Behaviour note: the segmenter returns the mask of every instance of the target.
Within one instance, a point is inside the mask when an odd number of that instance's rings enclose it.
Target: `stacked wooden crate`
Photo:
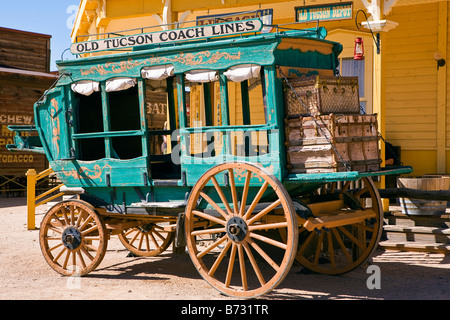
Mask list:
[[[317,77],[291,81],[286,86],[285,98],[286,102],[286,139],[288,170],[292,173],[321,173],[351,170],[363,172],[379,170],[381,161],[378,143],[378,127],[376,115],[362,115],[360,112],[358,82],[357,78],[351,77]]]

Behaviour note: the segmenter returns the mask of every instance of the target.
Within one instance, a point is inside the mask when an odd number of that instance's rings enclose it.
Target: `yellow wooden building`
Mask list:
[[[195,20],[198,16],[208,16],[229,13],[263,10],[273,15],[266,17],[274,24],[297,23],[290,27],[305,28],[321,26],[328,30],[327,39],[337,41],[344,45],[340,66],[342,75],[359,75],[361,103],[367,113],[377,113],[379,117],[380,132],[387,141],[401,148],[401,160],[403,164],[413,166],[415,175],[430,174],[444,174],[450,172],[450,108],[448,108],[450,96],[450,72],[445,62],[450,49],[448,43],[450,6],[448,1],[426,0],[310,0],[288,1],[266,0],[126,0],[81,0],[78,14],[72,34],[72,41],[94,40],[91,35]],[[326,5],[352,9],[336,19],[330,19],[325,15],[320,16],[320,8]],[[354,60],[355,39],[362,38],[364,47],[364,60]],[[305,15],[309,11],[323,20],[307,22]],[[230,120],[235,122],[240,115],[236,113]],[[378,35],[380,50],[378,54],[376,42]],[[255,113],[255,121],[260,121],[256,118],[264,113]],[[162,28],[172,28],[172,24]]]

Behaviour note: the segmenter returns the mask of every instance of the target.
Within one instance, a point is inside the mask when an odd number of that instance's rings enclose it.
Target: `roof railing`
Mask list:
[[[118,37],[122,36],[143,34],[150,31],[152,29],[157,29],[169,30],[178,29],[185,26],[189,26],[190,23],[196,26],[206,25],[234,21],[229,19],[235,16],[248,16],[247,19],[253,19],[262,18],[269,15],[265,15],[263,14],[265,10],[255,10],[253,11],[249,11],[225,14],[221,15],[200,17],[199,19],[181,22],[177,22],[165,24],[135,28],[126,30],[102,33],[81,35],[75,38],[75,43],[79,43],[79,39],[91,38],[104,39],[108,39],[112,37]],[[274,29],[276,33],[289,30],[303,31],[308,34],[315,34],[319,28],[319,21],[317,21],[316,30],[307,29],[309,30],[294,28],[288,28],[287,25],[297,25],[301,23],[297,22],[280,24],[265,23],[263,18],[263,28]]]

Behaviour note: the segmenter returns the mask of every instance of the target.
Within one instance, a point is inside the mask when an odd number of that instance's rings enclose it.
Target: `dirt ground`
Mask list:
[[[108,251],[103,261],[98,268],[85,277],[64,277],[58,274],[49,267],[42,256],[39,245],[38,230],[27,230],[26,198],[0,198],[0,300],[195,300],[199,301],[230,300],[230,298],[222,295],[201,278],[187,254],[173,255],[170,249],[158,257],[150,258],[127,257],[128,252],[116,237],[112,237],[108,244]],[[267,300],[444,300],[450,300],[450,255],[412,252],[401,252],[378,250],[373,258],[372,265],[379,267],[381,288],[369,289],[367,285],[372,274],[366,266],[341,276],[329,276],[302,272],[301,266],[294,264],[289,274],[278,288],[261,298]],[[36,217],[37,229],[43,216],[44,207],[39,207]]]

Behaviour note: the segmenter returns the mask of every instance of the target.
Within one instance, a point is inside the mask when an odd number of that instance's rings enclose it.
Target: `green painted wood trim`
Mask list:
[[[130,130],[128,131],[115,131],[99,132],[91,133],[75,134],[73,135],[73,139],[77,140],[81,139],[98,138],[112,138],[116,137],[133,136],[143,136],[145,135],[145,131],[141,130]]]
[[[106,85],[104,82],[100,83],[101,97],[102,102],[103,124],[103,129],[104,133],[110,132],[111,126],[110,127],[109,106],[109,98],[108,94],[105,89]],[[103,135],[105,142],[105,157],[108,158],[112,158],[112,141],[110,136],[104,135]]]
[[[205,114],[205,118],[206,126],[210,126],[213,125],[213,107],[211,103],[211,84],[209,83],[205,83],[203,84],[204,94]]]
[[[246,80],[241,82],[241,96],[242,104],[243,124],[246,125],[251,125],[250,106],[249,101],[248,80]]]
[[[275,125],[269,125],[262,124],[258,125],[236,125],[220,126],[200,127],[184,128],[179,131],[182,133],[198,133],[210,131],[230,132],[239,131],[261,131],[277,129],[278,127]]]
[[[138,79],[138,87],[139,101],[140,123],[141,132],[145,133],[147,130],[146,105],[145,103],[146,99],[145,80],[143,79]],[[148,144],[148,136],[145,134],[143,134],[141,139],[142,145],[142,154],[143,156],[148,157],[149,155]]]

